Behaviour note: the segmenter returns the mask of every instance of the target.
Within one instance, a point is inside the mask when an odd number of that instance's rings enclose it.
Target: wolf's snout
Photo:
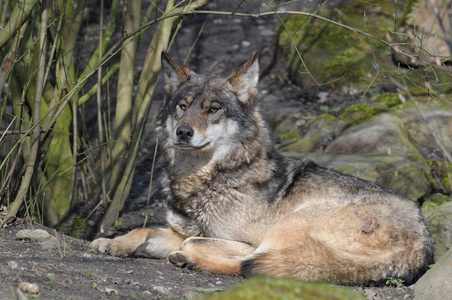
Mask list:
[[[192,127],[184,125],[180,125],[176,130],[176,134],[179,139],[185,141],[189,141],[193,135],[194,133],[194,131]]]

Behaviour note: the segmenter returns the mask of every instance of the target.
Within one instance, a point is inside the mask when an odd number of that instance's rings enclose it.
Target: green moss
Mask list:
[[[285,133],[285,134],[281,136],[281,139],[284,140],[292,140],[300,138],[300,133],[296,130],[292,130]]]
[[[87,227],[87,226],[83,218],[79,217],[74,217],[72,220],[71,232],[70,235],[75,237],[80,238],[82,237]]]
[[[377,96],[368,102],[364,102],[353,105],[346,109],[340,117],[340,119],[348,123],[349,125],[361,123],[363,121],[367,120],[373,116],[382,113],[399,109],[413,106],[414,105],[410,102],[403,104],[399,99],[397,93],[389,93]]]
[[[352,84],[359,88],[365,89],[372,81],[382,64],[389,68],[393,69],[392,63],[389,59],[389,49],[384,44],[372,41],[352,31],[322,20],[300,16],[291,16],[285,20],[285,26],[278,29],[282,32],[279,41],[282,49],[285,49],[289,64],[293,74],[302,78],[302,82],[312,81],[303,66],[293,45],[297,45],[298,49],[310,72],[317,81],[329,87],[337,88]],[[325,5],[318,14],[334,21],[345,24],[354,28],[368,32],[375,36],[385,39],[385,35],[393,28],[393,14],[395,7],[391,4],[383,4],[373,0],[364,2],[360,1],[353,1],[344,5],[334,6],[334,10]]]
[[[277,146],[277,150],[281,152],[289,152],[306,153],[310,152],[318,145],[319,141],[319,137],[314,135],[310,135],[296,141],[292,143],[281,144]]]
[[[339,78],[345,75],[349,81],[353,82],[357,81],[365,76],[368,70],[368,65],[362,61],[363,57],[361,49],[355,48],[349,48],[339,52],[335,55],[333,55],[331,59],[326,61],[321,64],[324,69],[329,71],[330,76],[337,78]]]
[[[278,138],[283,141],[291,141],[300,138],[301,136],[296,125],[294,120],[287,118],[278,125],[275,129],[273,133],[275,138]]]
[[[450,179],[452,176],[452,163],[440,160],[432,159],[428,159],[427,163],[431,170],[431,174],[430,174],[432,185],[437,189],[444,189],[447,191],[452,191],[452,183]]]
[[[326,283],[317,283],[303,282],[294,280],[263,277],[258,278],[252,278],[247,280],[240,284],[234,286],[225,291],[216,293],[200,295],[194,299],[230,300],[231,299],[257,299],[261,300],[272,299],[327,299],[331,300],[348,299],[366,299],[363,295],[353,291],[349,288],[334,285]]]
[[[434,203],[438,206],[442,205],[443,204],[452,200],[449,196],[441,194],[435,194],[428,200],[433,203]]]
[[[425,87],[425,82],[429,82],[436,93],[449,93],[451,89],[451,78],[448,73],[434,68],[425,68],[422,73],[412,69],[400,69],[392,61],[390,48],[385,44],[355,31],[344,28],[326,21],[310,17],[293,15],[284,20],[284,24],[277,29],[279,36],[279,43],[284,52],[289,70],[289,79],[299,84],[321,84],[323,89],[340,90],[344,87],[352,87],[356,90],[364,92],[389,84],[393,85],[392,78],[400,82],[407,82],[408,87],[413,95],[425,95],[433,92]],[[344,24],[352,28],[366,32],[379,39],[388,41],[388,36],[410,49],[410,40],[397,41],[403,36],[404,28],[398,28],[399,25],[409,29],[410,20],[416,13],[419,0],[409,1],[403,4],[405,9],[402,14],[402,5],[396,2],[371,0],[369,1],[348,1],[335,5],[324,5],[316,14],[338,23]],[[395,17],[403,14],[399,23]]]
[[[306,123],[306,127],[308,127],[313,123],[318,120],[324,119],[328,120],[332,120],[333,121],[337,119],[336,117],[330,114],[326,113],[324,114],[322,114],[310,120]]]

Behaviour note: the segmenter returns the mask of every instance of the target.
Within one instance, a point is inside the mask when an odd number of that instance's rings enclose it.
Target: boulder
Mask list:
[[[433,237],[435,244],[435,260],[439,259],[448,251],[452,248],[452,202],[446,202],[433,211],[428,213],[426,220],[429,230]]]
[[[390,153],[394,151],[398,151],[411,150],[409,143],[403,135],[401,131],[401,120],[396,116],[389,114],[383,114],[367,122],[354,126],[348,128],[335,140],[325,149],[325,153],[338,154],[358,153],[362,154],[369,153]]]
[[[452,291],[452,249],[450,249],[424,276],[420,278],[414,286],[415,295],[415,299],[423,300],[426,299],[451,299]]]
[[[290,143],[283,144],[278,147],[278,150],[283,151],[298,152],[303,153],[315,151],[320,147],[320,148],[324,145],[326,145],[340,135],[342,131],[347,124],[343,121],[333,116],[328,114],[324,114],[316,118],[310,122],[307,126],[307,130],[303,137],[294,142]]]

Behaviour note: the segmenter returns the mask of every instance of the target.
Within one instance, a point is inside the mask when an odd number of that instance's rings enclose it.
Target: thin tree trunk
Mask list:
[[[40,56],[39,70],[37,80],[32,123],[33,131],[31,139],[31,146],[29,158],[26,164],[26,170],[16,197],[5,218],[5,222],[7,222],[14,218],[22,205],[30,188],[30,184],[34,173],[38,155],[40,142],[41,128],[39,124],[41,120],[41,100],[43,92],[46,60],[47,44],[46,37],[48,16],[47,13],[47,0],[43,0],[43,10],[41,15],[40,34],[39,36],[40,42],[39,52]]]

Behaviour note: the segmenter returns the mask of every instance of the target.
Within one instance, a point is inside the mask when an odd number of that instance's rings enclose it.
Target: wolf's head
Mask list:
[[[250,146],[250,140],[256,140],[262,133],[263,123],[255,103],[259,71],[259,62],[255,54],[239,69],[234,71],[229,77],[223,77],[216,75],[209,75],[197,74],[172,59],[167,53],[162,52],[162,65],[166,82],[167,99],[161,110],[159,118],[159,132],[160,140],[165,148],[174,154],[209,157],[209,160],[224,159],[238,152],[246,156],[252,155],[237,149]]]

